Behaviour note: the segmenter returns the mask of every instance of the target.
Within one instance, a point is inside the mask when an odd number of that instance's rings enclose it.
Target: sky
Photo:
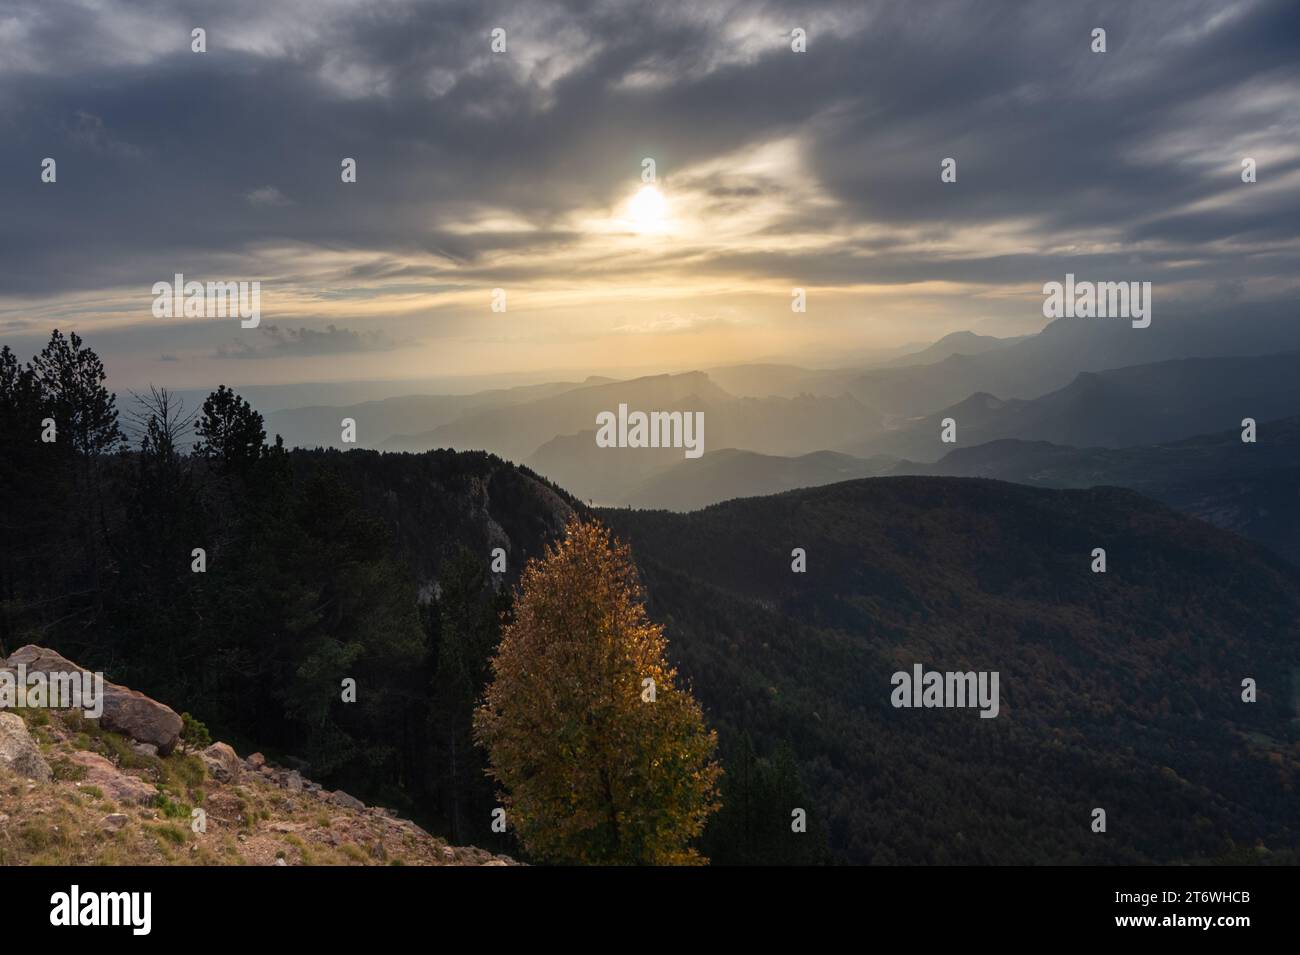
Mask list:
[[[870,352],[966,329],[989,335],[1029,334],[1044,326],[1042,285],[1072,272],[1082,279],[1153,282],[1156,321],[1207,307],[1228,316],[1245,303],[1294,301],[1300,262],[1300,4],[1290,0],[1223,2],[711,2],[344,2],[340,0],[31,0],[0,3],[0,339],[27,358],[54,329],[75,330],[105,358],[113,383],[131,387],[492,376],[669,371],[762,359],[828,367]],[[189,280],[261,282],[260,325],[243,329],[236,318],[155,318],[153,285],[179,273]],[[791,311],[793,288],[806,289],[807,311]],[[1242,182],[1243,158],[1255,160],[1258,181]],[[56,159],[56,182],[41,181],[44,158]],[[356,159],[356,182],[342,182],[343,159]],[[194,28],[206,30],[206,53],[192,52]],[[941,181],[941,163],[956,160],[956,182]],[[1106,30],[1106,52],[1092,51],[1094,28]],[[493,289],[505,290],[505,312],[491,310]],[[495,28],[505,30],[505,52],[492,51]],[[643,182],[645,159],[654,159],[655,184]],[[806,51],[793,51],[795,28],[806,35]]]

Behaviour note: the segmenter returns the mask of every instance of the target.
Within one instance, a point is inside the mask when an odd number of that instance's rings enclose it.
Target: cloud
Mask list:
[[[65,126],[65,134],[70,142],[99,155],[130,159],[139,158],[140,150],[128,143],[119,140],[108,131],[102,118],[81,110],[76,110],[72,122]]]
[[[395,341],[382,331],[357,331],[328,324],[322,331],[306,327],[288,328],[267,324],[259,327],[259,339],[256,344],[238,343],[220,346],[212,357],[235,359],[253,359],[314,356],[389,351],[401,347],[401,343]]]
[[[687,314],[665,313],[643,322],[629,323],[616,326],[611,331],[619,335],[652,335],[675,334],[709,331],[720,327],[739,324],[737,319],[728,317]]]
[[[282,194],[279,189],[273,186],[264,186],[248,192],[245,197],[250,204],[256,207],[281,207],[290,205],[291,201]]]
[[[139,290],[172,273],[261,276],[299,299],[351,297],[380,311],[386,298],[409,296],[430,309],[495,286],[510,287],[512,307],[561,286],[598,298],[640,288],[648,304],[621,328],[657,327],[658,291],[678,285],[692,296],[760,288],[787,300],[790,285],[848,288],[946,283],[1010,295],[1070,271],[1118,270],[1120,277],[1186,284],[1241,281],[1250,292],[1296,286],[1300,256],[1300,9],[1292,0],[1246,0],[1227,9],[1212,0],[1103,0],[1083,7],[1013,0],[992,10],[986,0],[755,2],[582,2],[237,0],[214,7],[194,0],[46,0],[0,20],[0,122],[12,147],[0,153],[0,175],[9,183],[36,183],[32,156],[59,157],[58,185],[15,189],[6,198],[6,227],[0,234],[0,298],[109,297],[108,290]],[[655,157],[663,189],[683,228],[653,244],[608,224],[635,187],[644,157]],[[288,354],[330,345],[267,339],[231,354]],[[189,52],[189,29],[198,22],[208,30],[208,53]],[[1259,183],[1240,183],[1241,156],[1259,159]],[[1089,51],[1092,27],[1107,26],[1108,53]],[[808,53],[790,52],[792,26],[808,30]],[[508,30],[508,53],[490,52],[492,27]],[[357,158],[358,182],[340,182],[341,158]],[[956,158],[958,182],[940,183],[939,162]]]

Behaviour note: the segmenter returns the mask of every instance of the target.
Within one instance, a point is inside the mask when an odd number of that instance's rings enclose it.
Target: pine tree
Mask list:
[[[627,546],[614,541],[602,525],[573,518],[562,540],[524,570],[512,620],[503,628],[501,646],[493,661],[493,680],[475,717],[476,739],[488,749],[492,777],[503,786],[507,819],[528,852],[542,861],[596,864],[674,864],[706,861],[689,845],[718,806],[717,785],[721,771],[715,761],[716,734],[705,727],[701,708],[667,661],[663,628],[647,619],[639,580]]]
[[[195,453],[213,458],[227,471],[246,477],[253,466],[266,452],[264,422],[262,415],[252,409],[248,401],[223,384],[204,401],[201,417],[195,429],[200,440],[194,446]]]
[[[115,397],[103,384],[107,377],[102,361],[91,348],[83,346],[82,339],[74,332],[67,339],[56,329],[43,350],[33,359],[32,368],[48,414],[56,420],[62,446],[89,456],[117,451],[125,442],[119,424]]]
[[[103,576],[112,573],[109,554],[105,553],[106,509],[103,497],[104,457],[123,448],[125,439],[119,426],[115,395],[104,386],[107,376],[102,360],[75,332],[65,337],[56,328],[42,351],[30,363],[31,378],[40,396],[42,419],[48,417],[54,421],[56,439],[50,446],[62,460],[60,470],[70,479],[72,511],[62,523],[72,536],[65,542],[76,550],[81,560],[73,592],[87,596],[77,614],[90,614],[82,623],[97,619],[103,607]],[[71,619],[71,614],[64,612],[63,619]]]

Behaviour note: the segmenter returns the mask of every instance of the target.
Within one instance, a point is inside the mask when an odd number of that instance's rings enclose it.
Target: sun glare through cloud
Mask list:
[[[655,185],[645,185],[631,197],[627,204],[628,216],[635,231],[644,234],[653,234],[665,232],[668,227],[668,203],[662,192]]]

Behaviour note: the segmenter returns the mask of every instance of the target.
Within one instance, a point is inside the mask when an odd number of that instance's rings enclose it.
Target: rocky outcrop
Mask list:
[[[24,720],[15,714],[0,712],[0,770],[7,770],[25,778],[40,781],[49,781],[52,771],[28,731]]]
[[[175,864],[180,860],[213,865],[516,865],[513,859],[473,847],[454,847],[383,807],[369,807],[344,791],[331,792],[307,777],[308,764],[289,756],[281,757],[295,768],[270,764],[260,752],[243,760],[228,743],[216,742],[199,752],[178,743],[182,720],[171,709],[129,689],[105,683],[103,734],[88,734],[80,716],[50,708],[40,718],[39,740],[32,737],[22,716],[0,710],[0,781],[14,773],[29,780],[25,785],[0,785],[0,860],[26,864]],[[30,645],[12,655],[7,662],[45,673],[86,671],[52,651]]]
[[[124,773],[105,757],[88,751],[77,751],[68,757],[71,763],[85,769],[85,776],[79,781],[82,786],[95,786],[110,798],[120,803],[150,805],[158,794],[157,788],[144,780]]]
[[[182,718],[170,708],[138,692],[104,680],[103,712],[100,721],[104,728],[120,733],[136,741],[156,746],[160,755],[167,755],[175,747],[182,729]],[[83,669],[52,650],[28,644],[14,652],[5,662],[6,668],[12,669],[23,663],[27,672],[62,673],[86,672]]]
[[[333,793],[330,797],[330,802],[335,805],[340,807],[358,810],[364,809],[365,805],[359,800],[340,790]]]
[[[201,752],[200,756],[204,763],[209,775],[220,782],[230,782],[238,779],[242,771],[243,763],[232,747],[223,742],[216,742]]]

